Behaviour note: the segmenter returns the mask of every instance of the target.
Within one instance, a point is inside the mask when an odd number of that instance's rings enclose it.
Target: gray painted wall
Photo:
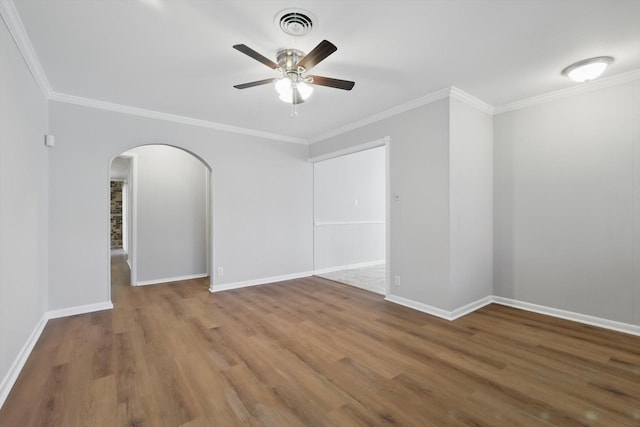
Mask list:
[[[47,221],[48,201],[47,196],[48,150],[44,145],[44,136],[47,131],[47,101],[35,83],[3,21],[0,20],[0,394],[3,390],[1,386],[11,366],[46,311],[47,291],[47,244],[48,236]]]
[[[629,83],[502,114],[495,117],[495,263],[495,293],[501,296],[624,322],[640,324],[640,281],[638,263],[640,187],[640,81]]]
[[[450,244],[452,309],[458,308],[487,296],[493,294],[493,117],[474,108],[456,99],[450,99]]]
[[[214,278],[217,285],[312,271],[312,165],[307,162],[308,148],[303,145],[264,140],[258,138],[55,102],[50,102],[50,131],[56,135],[56,148],[50,152],[50,198],[55,201],[50,208],[50,288],[49,309],[55,309],[109,301],[108,190],[109,165],[112,158],[133,147],[154,143],[178,146],[198,155],[212,168],[214,176],[214,268],[224,267],[224,276]]]
[[[187,276],[207,274],[207,196],[209,175],[208,170],[201,160],[183,150],[164,145],[150,145],[133,149],[127,152],[135,154],[137,158],[137,282],[159,281]]]
[[[397,274],[401,279],[401,287],[391,286],[391,294],[449,311],[451,304],[449,288],[449,99],[444,99],[433,103],[311,145],[309,154],[314,157],[377,140],[389,135],[390,189],[391,196],[389,221],[391,255],[388,261],[392,280]],[[399,200],[394,199],[393,195],[399,195]]]
[[[315,270],[376,261],[384,261],[386,248],[385,241],[385,217],[386,165],[385,146],[314,163],[314,266]]]
[[[492,116],[481,112],[454,98],[447,98],[387,119],[314,144],[310,148],[311,156],[323,155],[390,135],[390,233],[391,237],[390,258],[391,294],[446,311],[451,311],[492,294],[493,282],[492,201],[493,133]],[[393,285],[396,276],[400,276],[400,287]]]

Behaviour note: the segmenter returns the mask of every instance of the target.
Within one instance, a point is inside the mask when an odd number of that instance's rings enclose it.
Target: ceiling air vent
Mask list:
[[[276,25],[285,33],[289,35],[298,37],[307,35],[311,32],[316,18],[308,11],[300,9],[286,9],[281,11],[276,15],[275,20]]]

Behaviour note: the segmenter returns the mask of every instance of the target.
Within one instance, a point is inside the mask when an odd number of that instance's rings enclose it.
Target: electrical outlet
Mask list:
[[[217,271],[217,275],[220,276],[222,276],[224,274],[223,267],[218,267]]]
[[[396,275],[394,279],[394,285],[396,286],[400,286],[400,276]]]

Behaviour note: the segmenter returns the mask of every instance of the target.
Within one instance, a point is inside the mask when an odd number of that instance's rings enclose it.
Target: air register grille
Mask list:
[[[289,35],[299,37],[309,34],[313,28],[315,18],[310,12],[299,9],[286,9],[281,11],[276,15],[275,20],[280,29],[285,33]]]

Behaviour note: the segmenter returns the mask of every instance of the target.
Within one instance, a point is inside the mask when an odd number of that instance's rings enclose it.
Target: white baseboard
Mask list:
[[[330,273],[338,271],[354,269],[363,268],[379,265],[385,264],[386,260],[378,260],[374,261],[345,265],[314,270],[313,273],[315,275]]]
[[[386,295],[385,300],[410,308],[451,321],[457,319],[481,308],[493,302],[493,297],[491,296],[484,297],[452,311],[449,311],[415,301],[394,295]]]
[[[535,304],[497,296],[493,296],[493,302],[499,304],[555,317],[616,331],[638,336],[640,336],[640,326],[597,317],[550,307]]]
[[[451,312],[432,306],[418,302],[405,298],[390,294],[385,297],[385,300],[410,308],[438,317],[448,320],[452,320],[451,316]]]
[[[105,302],[85,305],[66,308],[49,311],[44,314],[47,319],[53,319],[70,316],[89,313],[99,311],[113,309],[113,305],[111,301]]]
[[[450,320],[454,320],[464,316],[494,302],[494,296],[487,296],[485,297],[470,303],[462,307],[455,309],[449,313],[451,317]]]
[[[207,273],[203,273],[199,274],[189,275],[184,276],[174,277],[161,279],[157,279],[144,281],[138,281],[135,286],[144,286],[151,285],[160,284],[179,281],[196,279],[201,278],[207,277],[210,275]]]
[[[47,323],[48,319],[45,314],[36,326],[32,332],[9,369],[7,373],[0,383],[0,408],[2,407],[27,360],[38,340]]]
[[[36,326],[11,366],[8,372],[0,383],[0,408],[2,407],[9,393],[37,342],[49,319],[53,319],[105,310],[114,308],[111,301],[48,311],[43,314],[42,318]]]
[[[564,319],[633,335],[640,336],[640,325],[635,325],[568,311],[493,295],[485,297],[452,311],[445,310],[398,296],[392,295],[386,295],[385,300],[417,310],[438,317],[448,320],[454,320],[479,309],[489,304],[494,303],[541,314]]]
[[[229,290],[237,289],[247,287],[260,285],[273,283],[288,280],[309,277],[313,275],[313,272],[307,271],[308,272],[303,272],[271,277],[263,278],[240,282],[235,282],[224,284],[217,285],[213,285],[209,288],[209,292],[214,293]]]

